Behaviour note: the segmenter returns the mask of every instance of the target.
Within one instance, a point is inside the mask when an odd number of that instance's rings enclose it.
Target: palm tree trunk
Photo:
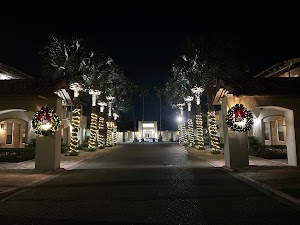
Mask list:
[[[196,127],[197,131],[198,147],[200,149],[204,149],[204,145],[203,132],[202,115],[201,110],[201,104],[200,104],[196,106]]]
[[[79,144],[78,133],[80,129],[81,110],[80,107],[80,99],[79,97],[75,97],[74,102],[74,108],[72,112],[72,130],[70,148],[70,154],[78,154],[78,146]]]
[[[97,125],[98,120],[98,116],[96,110],[96,106],[92,106],[91,120],[90,125],[90,135],[88,148],[95,148],[97,147],[96,143],[97,137],[97,133],[98,123]]]
[[[188,127],[189,141],[189,145],[190,147],[194,146],[194,129],[192,116],[192,112],[190,111],[188,111]]]
[[[142,116],[142,129],[141,140],[143,143],[144,139],[143,134],[143,130],[144,116],[144,94],[143,97],[143,103]]]
[[[107,126],[107,130],[106,141],[106,145],[109,147],[113,146],[112,145],[112,130],[113,128],[111,116],[108,116],[107,123],[106,122]]]
[[[114,120],[112,122],[113,127],[112,128],[112,144],[115,145],[117,144],[117,122],[118,121]]]
[[[99,130],[98,143],[98,147],[103,148],[105,147],[105,133],[104,135],[105,123],[104,114],[105,113],[101,112],[99,114],[99,119],[98,126]]]
[[[212,149],[212,153],[220,154],[219,146],[219,143],[217,135],[217,132],[216,119],[214,107],[212,103],[212,99],[213,93],[212,91],[208,91],[207,94],[208,113],[208,127],[210,142],[210,146]]]
[[[160,137],[161,135],[161,94],[160,96]]]
[[[132,109],[133,121],[133,140],[135,143],[136,139],[136,120],[134,107],[133,102],[133,97],[131,92],[131,105]]]

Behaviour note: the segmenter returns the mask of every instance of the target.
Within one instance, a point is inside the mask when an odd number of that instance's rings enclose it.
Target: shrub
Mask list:
[[[25,147],[34,148],[36,147],[36,139],[32,139],[29,141],[30,142],[26,144]]]
[[[159,135],[158,142],[162,142],[162,135]]]
[[[35,158],[35,148],[30,147],[27,147],[23,148],[1,148],[0,151],[0,161],[3,162],[20,162],[30,160]]]
[[[69,151],[69,146],[64,143],[61,143],[61,153],[65,153]]]
[[[286,153],[286,149],[287,149],[286,145],[263,145],[256,137],[252,136],[251,135],[248,139],[249,154],[253,156],[255,156],[268,159],[280,159],[285,158],[287,157]]]
[[[257,155],[257,156],[268,159],[282,159],[287,158],[286,149],[286,145],[262,145],[260,149],[260,151]]]
[[[88,147],[89,143],[88,145],[88,142],[85,142],[80,145],[82,147]]]
[[[68,151],[70,152],[66,155],[71,156],[78,156],[80,152],[78,151]]]
[[[262,151],[264,151],[260,148],[262,148],[262,144],[261,143],[258,139],[258,138],[253,136],[249,136],[248,139],[248,150],[250,155],[257,154]]]
[[[96,151],[96,148],[92,148],[85,147],[84,146],[82,150],[88,152]]]

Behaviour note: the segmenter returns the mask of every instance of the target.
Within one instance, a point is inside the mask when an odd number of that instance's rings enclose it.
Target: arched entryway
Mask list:
[[[0,146],[3,148],[24,148],[26,143],[31,139],[35,138],[35,134],[33,129],[31,127],[30,121],[33,116],[34,112],[28,111],[24,109],[8,109],[4,110],[0,110]]]
[[[70,104],[72,103],[69,95],[68,88],[64,80],[60,80],[56,81],[52,80],[45,80],[25,79],[17,80],[0,80],[0,129],[1,127],[1,122],[6,136],[5,141],[8,145],[15,146],[22,146],[23,142],[23,135],[25,132],[25,143],[30,135],[35,135],[34,131],[31,127],[31,121],[35,112],[43,107],[49,107],[55,111],[57,115],[61,118],[62,114],[62,101],[70,100]],[[47,136],[37,135],[36,137],[35,160],[35,168],[38,170],[54,170],[60,167],[61,147],[61,127],[59,130],[53,134]]]
[[[267,145],[287,145],[287,157],[289,165],[297,165],[296,143],[295,132],[295,128],[294,111],[285,107],[266,105],[260,105],[259,107],[255,107],[251,108],[254,116],[254,123],[252,128],[250,132],[250,135],[257,137],[262,144]]]
[[[226,115],[228,110],[236,104],[243,104],[245,108],[252,111],[254,115],[254,123],[252,131],[255,136],[259,136],[261,141],[271,144],[273,142],[279,143],[278,137],[282,140],[282,143],[286,143],[287,149],[287,153],[288,165],[297,166],[300,164],[300,157],[297,151],[297,139],[300,147],[300,134],[296,132],[296,128],[300,129],[300,121],[299,114],[300,110],[298,106],[298,99],[294,98],[288,98],[284,96],[249,96],[245,95],[239,96],[235,96],[231,94],[228,94],[223,97],[221,103],[222,127],[224,135],[224,151],[225,165],[231,168],[235,168],[244,167],[249,165],[248,146],[248,138],[249,133],[231,131],[226,124]],[[264,125],[274,130],[269,133],[265,134],[264,130]],[[263,135],[269,135],[269,140],[264,140]]]

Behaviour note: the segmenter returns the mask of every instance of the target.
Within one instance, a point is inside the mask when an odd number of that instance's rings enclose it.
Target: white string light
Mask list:
[[[79,142],[78,137],[78,133],[80,128],[80,124],[81,110],[77,108],[78,109],[74,109],[72,114],[72,132],[71,136],[70,151],[71,153],[78,152],[78,144]]]
[[[193,101],[194,97],[190,96],[188,96],[185,98],[184,99],[188,106],[188,112],[189,116],[188,121],[188,131],[189,145],[190,147],[194,146],[195,142],[194,141],[194,134],[193,121],[191,117],[191,109],[192,105],[191,102]]]
[[[217,135],[217,129],[216,122],[215,111],[210,111],[212,112],[208,112],[209,130],[210,137],[210,141],[212,149],[212,153],[219,154],[220,152],[219,141]]]
[[[98,147],[96,146],[97,132],[96,134],[98,126],[97,125],[98,115],[94,113],[91,113],[91,120],[90,135],[88,148],[94,148]]]
[[[196,103],[198,107],[199,111],[197,115],[196,116],[196,126],[198,137],[197,136],[198,142],[198,148],[200,149],[204,149],[204,145],[203,130],[203,125],[201,109],[201,98],[200,98],[204,89],[200,87],[195,87],[193,88],[192,89],[193,94],[194,93],[196,101]]]

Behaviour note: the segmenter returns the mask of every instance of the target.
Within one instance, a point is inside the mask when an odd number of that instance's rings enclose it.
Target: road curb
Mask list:
[[[232,169],[226,166],[220,166],[213,162],[215,161],[207,159],[205,157],[197,155],[191,153],[186,150],[190,155],[200,158],[206,161],[211,165],[215,167],[218,167],[222,169],[229,174],[240,180],[265,193],[274,198],[274,195],[277,196],[276,200],[279,200],[284,203],[298,210],[300,210],[300,199],[296,198],[270,186],[258,181],[254,179],[239,173],[239,170],[235,169]]]
[[[281,191],[268,185],[258,181],[252,178],[239,173],[239,171],[237,170],[233,170],[225,166],[221,168],[227,172],[231,175],[248,184],[249,184],[250,181],[253,185],[254,183],[257,189],[257,186],[261,188],[258,189],[262,190],[262,189],[272,193],[292,203],[298,205],[296,206],[300,207],[300,199],[296,198]]]

